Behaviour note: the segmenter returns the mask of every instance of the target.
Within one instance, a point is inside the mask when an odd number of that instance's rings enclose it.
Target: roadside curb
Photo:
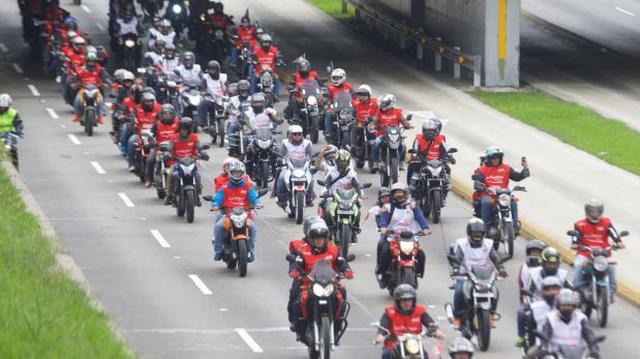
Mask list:
[[[26,207],[27,211],[37,217],[42,233],[51,240],[57,264],[57,268],[52,269],[59,270],[67,275],[81,286],[88,297],[92,306],[97,310],[103,312],[108,319],[108,324],[110,329],[121,342],[129,353],[133,355],[129,345],[117,326],[112,320],[107,310],[97,297],[73,257],[67,253],[61,243],[53,226],[41,208],[15,168],[7,159],[0,160],[2,168],[5,170],[12,184],[18,191],[20,196]]]
[[[540,240],[546,244],[552,246],[557,249],[560,253],[564,262],[570,265],[573,263],[575,256],[574,252],[568,246],[547,233],[541,230],[527,220],[520,218],[522,226],[520,232],[527,240],[536,239]],[[617,294],[634,306],[640,308],[640,291],[622,280],[618,280],[617,289]],[[452,188],[454,192],[468,202],[471,203],[472,199],[473,190],[471,186],[454,177],[451,177]]]

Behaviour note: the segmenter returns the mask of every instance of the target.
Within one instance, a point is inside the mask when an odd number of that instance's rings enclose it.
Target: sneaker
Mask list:
[[[525,343],[525,338],[521,336],[518,336],[515,345],[516,347],[520,348],[524,347]]]
[[[202,205],[201,199],[199,195],[197,195],[196,198],[196,205],[197,207],[201,207]]]
[[[277,201],[276,203],[278,207],[283,208],[281,209],[285,209],[286,205],[286,202]]]
[[[496,324],[500,317],[498,314],[494,313],[495,314],[492,314],[491,320],[492,328],[496,328]]]
[[[134,173],[135,171],[135,166],[129,166],[128,170],[130,173]]]
[[[453,325],[456,330],[460,329],[461,328],[462,320],[459,318],[454,318],[453,321]]]
[[[223,258],[223,253],[216,253],[214,256],[214,261],[221,261]]]
[[[248,257],[247,259],[248,263],[252,263],[255,259],[255,257],[253,251],[249,251],[248,253]]]
[[[73,114],[72,118],[72,122],[80,122],[80,115],[78,114]]]
[[[104,124],[105,120],[105,117],[103,116],[99,116],[98,119],[98,124]]]
[[[376,274],[376,279],[379,285],[380,289],[384,289],[386,287],[386,283],[384,281],[383,275],[381,274]]]
[[[152,185],[151,181],[147,181],[149,180],[145,181],[144,186],[146,188],[150,188]]]

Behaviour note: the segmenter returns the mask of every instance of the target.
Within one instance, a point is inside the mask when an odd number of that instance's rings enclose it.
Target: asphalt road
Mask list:
[[[219,263],[213,263],[211,246],[212,216],[205,206],[197,210],[195,223],[188,224],[157,199],[153,191],[144,189],[136,178],[127,172],[125,163],[109,139],[107,127],[100,127],[94,137],[85,137],[79,125],[70,123],[71,109],[63,103],[58,87],[52,80],[41,78],[20,37],[20,23],[16,8],[10,6],[1,15],[0,40],[10,51],[1,55],[0,75],[3,90],[11,93],[26,124],[26,136],[20,148],[22,174],[27,184],[53,224],[63,244],[78,263],[98,297],[135,352],[146,358],[249,358],[258,356],[270,358],[304,358],[307,351],[288,330],[285,308],[290,284],[284,259],[288,241],[301,237],[301,228],[292,223],[270,198],[263,197],[265,208],[258,213],[257,261],[250,266],[247,278],[242,279]],[[316,64],[329,60],[327,53],[330,48],[334,60],[350,69],[351,80],[364,79],[371,65],[380,68],[379,51],[365,42],[355,46],[350,33],[309,5],[299,0],[256,2],[245,0],[227,4],[229,12],[239,16],[247,5],[268,29],[274,31],[289,60],[305,51]],[[352,249],[357,258],[352,264],[357,278],[346,283],[352,303],[350,328],[335,353],[337,358],[377,357],[380,350],[370,344],[375,332],[368,324],[379,319],[384,307],[392,302],[386,292],[379,289],[373,275],[377,235],[371,220],[366,224],[359,243]],[[444,213],[443,224],[433,227],[434,234],[422,242],[427,254],[427,273],[419,288],[420,302],[427,304],[434,317],[444,317],[443,304],[452,298],[444,252],[446,245],[463,235],[464,225],[471,214],[469,205],[452,196]],[[518,240],[516,259],[507,265],[511,277],[499,284],[502,293],[499,311],[503,317],[494,333],[490,351],[479,358],[517,357],[514,341],[517,295],[515,275],[523,257],[523,240]],[[640,317],[640,311],[619,300],[612,310],[610,327],[603,331],[609,337],[602,347],[605,357],[629,357],[635,352],[632,339],[639,337],[635,323]],[[88,10],[68,5],[80,20],[82,28],[94,32],[106,25],[106,4],[100,0],[84,1]],[[223,151],[216,148],[208,151],[213,159],[201,167],[206,189],[211,190],[212,177],[219,172]],[[374,81],[381,89],[385,83],[396,86],[407,80],[401,69],[390,69]],[[375,182],[367,194],[373,198],[377,190],[376,178],[363,174],[363,180]],[[281,6],[286,3],[297,21],[288,22]],[[455,336],[451,328],[442,321],[448,336],[445,345]],[[12,63],[17,63],[24,73],[20,74]],[[373,205],[370,198],[364,207]],[[465,153],[469,159],[476,155]],[[328,36],[343,33],[342,37]]]

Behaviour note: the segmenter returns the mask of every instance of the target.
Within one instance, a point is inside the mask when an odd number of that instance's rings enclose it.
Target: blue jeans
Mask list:
[[[466,304],[463,291],[465,280],[461,279],[457,279],[454,288],[454,292],[453,311],[454,317],[459,318],[463,315],[466,309]]]
[[[520,337],[524,337],[526,333],[525,320],[525,312],[523,308],[520,308],[517,313],[517,335]]]
[[[481,199],[480,203],[481,211],[481,215],[482,219],[487,227],[488,228],[493,220],[491,201],[491,197],[486,196]],[[518,217],[518,209],[516,201],[511,201],[511,208],[512,218],[514,225],[517,221]]]
[[[127,158],[128,166],[130,167],[135,166],[135,152],[136,148],[135,143],[138,140],[139,136],[135,134],[133,134],[128,138],[127,143]]]
[[[382,145],[382,137],[378,137],[373,141],[372,146],[372,153],[371,153],[373,162],[374,161],[379,161],[380,149],[381,143]]]
[[[223,249],[223,244],[227,242],[227,233],[223,226],[225,216],[220,214],[216,219],[216,222],[214,228],[214,254],[222,253]],[[255,222],[249,219],[249,249],[255,256],[255,241],[257,233],[256,229]]]
[[[207,122],[207,117],[214,111],[215,107],[215,101],[211,98],[205,97],[198,107],[197,109],[198,123],[200,127],[206,126]]]
[[[131,123],[123,123],[120,127],[119,138],[120,150],[123,155],[127,154],[128,153],[127,148],[128,140],[131,135],[131,127],[132,127]]]
[[[239,56],[237,48],[235,46],[231,46],[230,51],[231,63],[233,66],[237,66],[239,58]]]
[[[392,359],[392,351],[394,350],[389,350],[385,348],[384,348],[382,352],[382,354],[381,359]]]
[[[574,261],[573,278],[573,283],[575,290],[579,290],[581,286],[585,284],[584,282],[583,267],[584,263],[589,261],[588,258],[581,255],[577,255]],[[608,270],[608,274],[610,286],[610,289],[612,293],[616,290],[617,286],[616,274],[615,265],[609,265]]]
[[[250,88],[251,94],[253,94],[257,92],[257,83],[260,79],[256,76],[254,71],[251,71],[250,74],[251,90]],[[278,98],[280,91],[280,82],[278,78],[274,77],[273,82],[273,93],[274,99]]]
[[[74,100],[74,114],[77,114],[82,116],[82,110],[80,107],[80,95],[83,91],[78,91]],[[98,116],[104,116],[105,110],[104,106],[104,102],[101,98],[96,104],[97,112]]]

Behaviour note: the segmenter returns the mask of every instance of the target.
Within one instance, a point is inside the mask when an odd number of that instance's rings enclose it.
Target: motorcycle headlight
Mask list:
[[[413,242],[405,241],[400,241],[399,244],[400,249],[402,253],[406,255],[410,255],[412,252],[414,248],[414,244]]]
[[[344,201],[339,203],[339,208],[343,210],[348,210],[352,208],[352,203],[351,203]]]
[[[405,342],[405,348],[407,352],[411,355],[415,355],[419,353],[420,351],[420,344],[418,340],[414,339],[410,339]]]
[[[390,134],[389,137],[390,141],[393,142],[397,142],[399,140],[399,136],[401,135],[398,134]]]
[[[185,166],[181,164],[180,166],[184,174],[189,175],[190,175],[195,167],[195,164],[190,164],[192,165]]]
[[[297,178],[305,177],[305,171],[302,169],[294,169],[292,173],[293,177],[299,177]]]
[[[258,139],[257,141],[258,145],[261,149],[266,149],[270,148],[272,144],[272,140],[262,140]]]
[[[609,265],[608,258],[604,256],[599,256],[594,258],[593,263],[593,267],[596,271],[601,272],[603,272],[607,270]]]
[[[317,98],[314,96],[309,96],[307,99],[307,105],[310,106],[316,106],[317,104]]]
[[[189,96],[189,102],[194,106],[199,106],[199,105],[201,101],[201,97],[199,96],[193,95],[195,96]]]
[[[245,224],[247,216],[245,215],[247,214],[243,214],[241,215],[231,215],[230,218],[235,228],[243,228]]]
[[[501,206],[506,207],[510,206],[511,198],[512,197],[508,194],[501,194],[498,198],[498,202],[500,205]]]
[[[182,8],[178,4],[174,4],[172,8],[172,11],[176,14],[180,14],[182,12]]]
[[[135,45],[135,41],[131,40],[132,39],[127,39],[124,44],[125,46],[129,48],[133,48]]]
[[[328,297],[333,293],[335,288],[333,284],[329,284],[325,287],[315,282],[312,288],[313,292],[316,297]]]
[[[433,175],[431,176],[437,177],[439,176],[442,170],[442,167],[428,167],[430,172]]]

